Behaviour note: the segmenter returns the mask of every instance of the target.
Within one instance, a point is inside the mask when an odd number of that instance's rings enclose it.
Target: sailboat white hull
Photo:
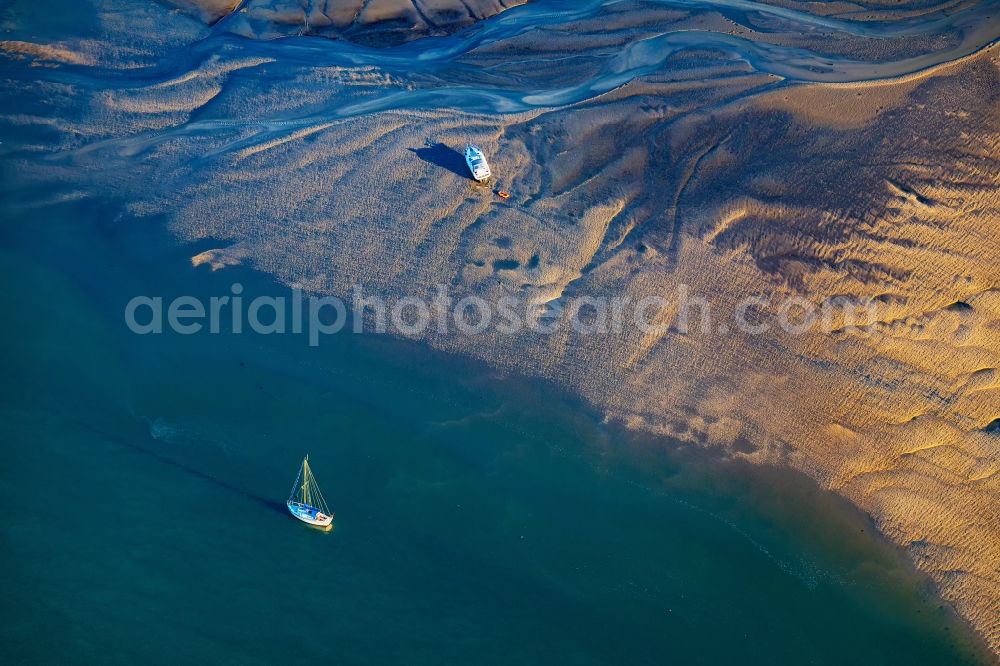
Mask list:
[[[325,514],[315,507],[302,503],[289,501],[286,504],[291,514],[303,522],[314,526],[323,527],[331,526],[334,516]]]

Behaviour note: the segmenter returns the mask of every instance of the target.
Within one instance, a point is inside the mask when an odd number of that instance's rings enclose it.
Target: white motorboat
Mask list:
[[[489,179],[492,174],[483,152],[478,146],[470,144],[465,151],[465,159],[474,179],[479,182],[483,182]]]

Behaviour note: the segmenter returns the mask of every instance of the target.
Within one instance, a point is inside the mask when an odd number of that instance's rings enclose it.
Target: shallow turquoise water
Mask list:
[[[553,388],[493,375],[488,369],[398,341],[338,335],[316,350],[294,336],[134,336],[122,324],[123,303],[134,294],[223,294],[237,278],[252,294],[282,292],[246,269],[196,270],[187,261],[195,248],[176,248],[154,228],[107,210],[79,207],[4,213],[0,265],[4,280],[0,418],[0,565],[7,581],[0,625],[0,659],[6,663],[178,662],[273,663],[306,657],[336,663],[929,663],[974,663],[985,659],[968,632],[855,511],[795,475],[720,463],[680,451],[673,442],[640,438],[610,429]],[[281,505],[306,451],[337,517],[335,531],[323,534],[293,521]]]

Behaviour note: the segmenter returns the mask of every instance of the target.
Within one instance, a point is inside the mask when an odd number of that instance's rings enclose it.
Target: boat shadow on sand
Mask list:
[[[409,150],[415,153],[418,158],[433,165],[446,169],[459,176],[471,180],[470,173],[463,154],[443,143],[428,144],[421,148],[410,148]]]

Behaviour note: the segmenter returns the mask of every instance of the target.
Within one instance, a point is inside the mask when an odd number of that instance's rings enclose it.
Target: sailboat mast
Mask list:
[[[303,461],[303,477],[302,490],[303,504],[312,505],[311,494],[309,490],[311,484],[310,483],[311,474],[308,462],[308,454]]]

